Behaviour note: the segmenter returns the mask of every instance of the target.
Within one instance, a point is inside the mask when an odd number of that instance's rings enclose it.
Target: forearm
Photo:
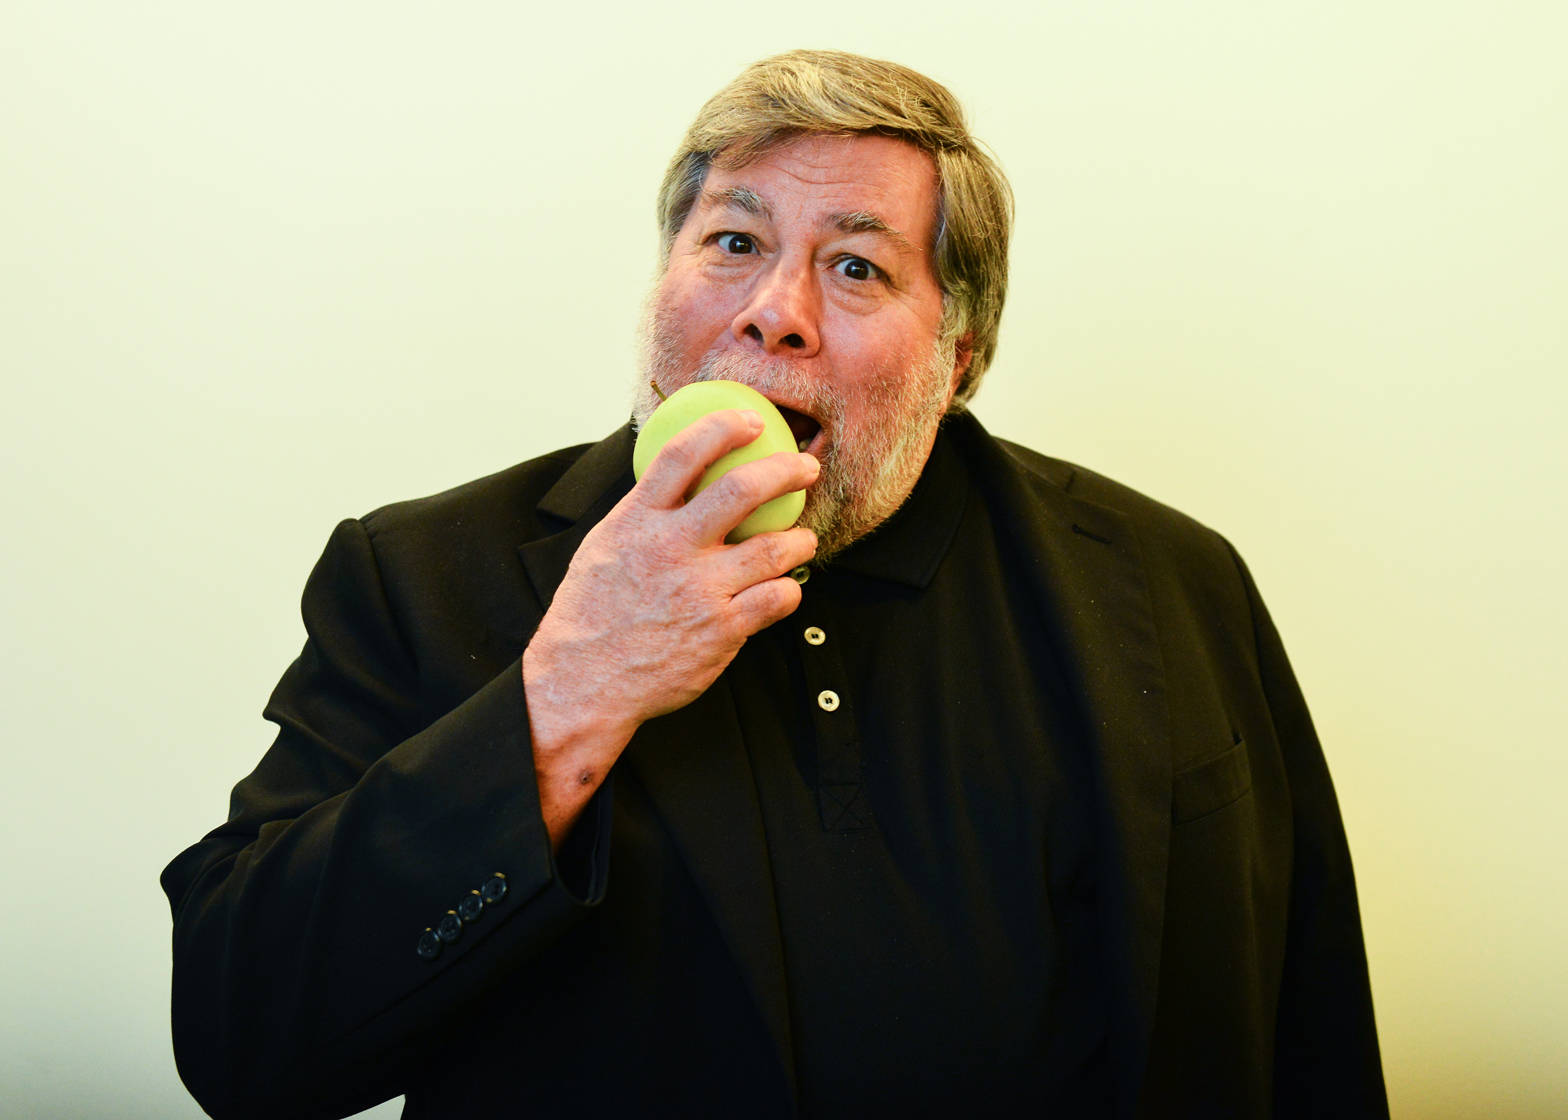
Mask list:
[[[527,709],[532,763],[541,813],[553,852],[558,852],[636,731],[637,721],[611,713],[588,679],[562,671],[547,642],[535,641],[520,660]]]
[[[255,773],[236,788],[229,823],[174,860],[163,876],[175,915],[174,1028],[182,1077],[213,1115],[342,1115],[395,1091],[424,1044],[440,1046],[444,1026],[555,939],[603,895],[609,857],[609,772],[640,722],[689,703],[712,683],[747,636],[795,607],[800,588],[782,574],[810,557],[816,540],[806,529],[766,535],[729,547],[722,537],[756,503],[811,481],[808,456],[777,456],[739,469],[687,507],[691,479],[666,462],[587,534],[541,620],[522,603],[510,634],[531,633],[524,663],[487,657],[495,604],[513,603],[516,577],[480,567],[473,581],[447,570],[460,517],[439,521],[410,508],[370,521],[341,523],[307,584],[302,610],[310,640],[275,692],[267,714],[283,730]],[[734,415],[706,423],[708,447],[696,438],[687,466],[696,472],[746,436]],[[497,874],[505,877],[505,898],[474,901]],[[556,852],[568,853],[574,867],[564,880]]]
[[[396,1093],[401,1056],[484,993],[488,977],[516,967],[558,936],[597,899],[573,896],[555,866],[533,784],[526,711],[515,665],[436,723],[386,751],[341,792],[301,790],[300,780],[325,768],[322,745],[288,722],[257,774],[237,787],[231,822],[173,862],[163,879],[175,911],[173,1024],[181,1071],[193,1093],[215,1114],[332,1115],[354,1104]],[[418,953],[421,935],[499,871],[508,888],[432,960]],[[603,891],[602,853],[588,890]]]

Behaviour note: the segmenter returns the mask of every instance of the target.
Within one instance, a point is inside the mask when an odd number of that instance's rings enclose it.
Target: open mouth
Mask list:
[[[808,450],[821,432],[821,425],[810,416],[780,404],[779,410],[789,427],[798,449],[803,452]]]

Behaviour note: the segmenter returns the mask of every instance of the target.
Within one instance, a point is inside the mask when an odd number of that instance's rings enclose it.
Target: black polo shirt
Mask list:
[[[940,435],[921,479],[905,506],[872,534],[806,577],[800,609],[747,642],[728,671],[760,795],[780,917],[803,1115],[927,1115],[960,1108],[967,1115],[1038,1103],[1096,1114],[1105,1089],[1087,784],[1090,780],[1051,640],[1018,573],[1032,559],[1010,554],[1008,526],[997,524],[950,439]]]

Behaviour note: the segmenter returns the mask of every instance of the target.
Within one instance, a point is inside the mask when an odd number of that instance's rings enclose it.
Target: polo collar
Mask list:
[[[957,534],[970,489],[968,473],[948,426],[973,422],[965,415],[944,420],[919,480],[902,506],[874,530],[823,565],[825,572],[847,572],[921,589],[928,587]]]
[[[945,419],[919,479],[905,503],[877,528],[822,566],[824,570],[851,573],[924,590],[930,583],[955,538],[970,490],[969,475],[952,429],[976,426],[972,416],[961,415]],[[569,522],[597,522],[630,489],[633,482],[630,466],[633,433],[628,424],[583,453],[538,504],[539,511]]]

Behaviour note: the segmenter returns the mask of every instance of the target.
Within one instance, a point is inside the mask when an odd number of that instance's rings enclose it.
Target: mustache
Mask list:
[[[694,382],[730,380],[745,384],[773,399],[787,403],[790,407],[810,415],[826,427],[835,428],[841,424],[846,408],[844,396],[830,380],[809,376],[787,358],[764,358],[732,352],[707,356],[689,379]]]

